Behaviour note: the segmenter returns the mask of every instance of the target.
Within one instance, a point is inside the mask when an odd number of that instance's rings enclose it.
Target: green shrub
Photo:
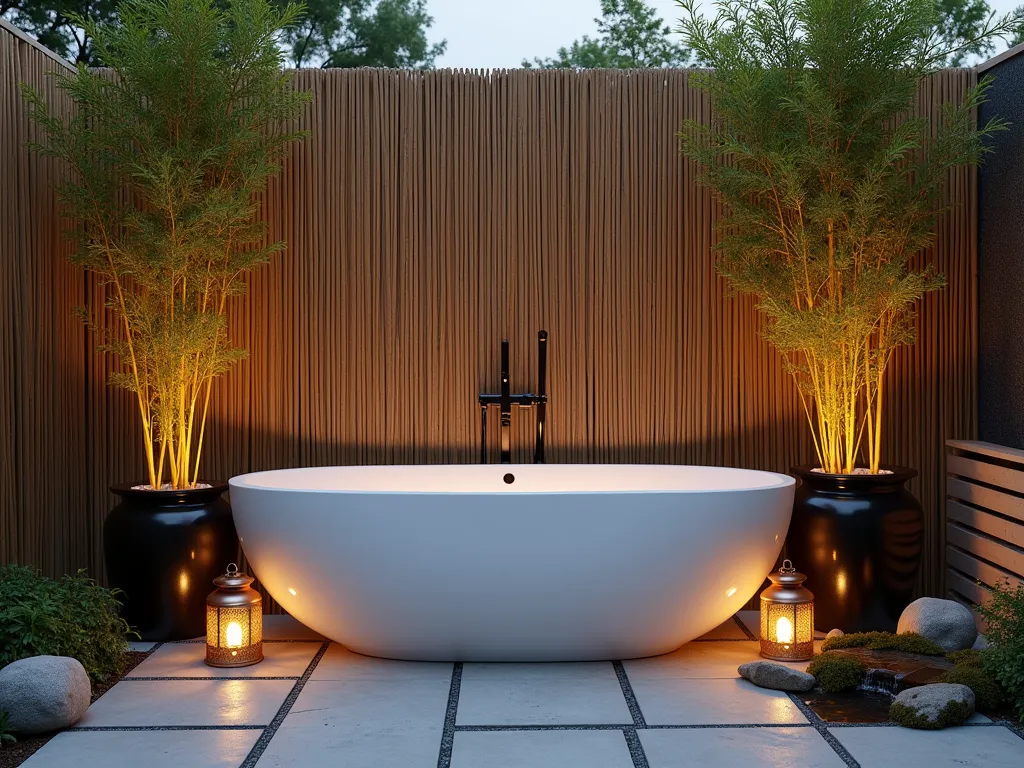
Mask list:
[[[988,606],[979,606],[979,610],[987,624],[986,636],[990,645],[980,656],[981,664],[1002,686],[1018,717],[1024,720],[1024,584],[1012,589],[1007,585],[995,585],[992,590],[992,597]]]
[[[9,714],[5,711],[0,711],[0,749],[7,745],[15,743],[16,739],[10,729],[9,722]]]
[[[848,648],[865,648],[873,650],[891,650],[909,653],[937,656],[944,656],[946,651],[938,645],[916,633],[866,632],[862,633],[853,633],[827,639],[822,643],[822,650],[827,651]]]
[[[975,693],[976,707],[979,711],[991,712],[999,709],[1005,703],[1005,693],[999,683],[994,676],[975,663],[962,663],[945,673],[939,678],[939,682],[964,684]]]
[[[130,629],[120,615],[119,592],[98,586],[81,571],[76,576],[64,576],[58,581],[47,578],[30,568],[11,564],[0,568],[0,667],[22,658],[40,655],[70,656],[80,661],[94,682],[101,682],[121,672],[126,660],[127,642]]]
[[[952,700],[940,711],[937,720],[933,722],[921,715],[911,708],[894,701],[890,707],[889,716],[891,720],[904,727],[931,730],[960,725],[966,721],[974,713],[968,705],[960,701]]]
[[[957,666],[969,666],[976,667],[981,664],[980,651],[972,649],[967,649],[949,652],[945,658]]]
[[[807,672],[811,674],[816,678],[818,685],[824,692],[833,693],[854,689],[861,683],[866,672],[866,666],[857,658],[843,654],[825,652],[815,657],[807,667]]]

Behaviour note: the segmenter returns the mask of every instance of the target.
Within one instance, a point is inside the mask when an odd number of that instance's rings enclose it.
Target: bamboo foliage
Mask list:
[[[726,205],[719,268],[737,291],[753,294],[767,319],[764,336],[782,353],[812,432],[819,468],[831,474],[853,473],[863,453],[870,473],[881,471],[886,372],[896,349],[915,342],[915,307],[923,295],[944,286],[945,278],[930,265],[916,266],[912,260],[932,245],[945,185],[951,168],[981,163],[987,137],[1007,126],[998,119],[977,127],[973,117],[989,83],[974,85],[956,105],[947,105],[935,121],[909,115],[923,78],[952,52],[936,46],[934,0],[719,0],[717,15],[709,20],[692,0],[683,3],[690,17],[683,22],[686,40],[709,69],[694,74],[694,84],[709,94],[715,114],[711,122],[689,120],[682,134],[684,151],[703,166],[702,183],[715,190]]]
[[[282,128],[295,119],[309,95],[290,87],[291,74],[283,73],[275,36],[296,21],[301,9],[292,4],[279,11],[265,0],[233,0],[223,12],[207,0],[125,0],[119,7],[119,23],[106,25],[80,20],[107,72],[90,71],[81,64],[74,74],[57,74],[57,84],[78,107],[73,118],[54,115],[36,90],[25,88],[31,115],[46,134],[38,150],[66,162],[73,173],[57,190],[72,224],[77,247],[73,259],[107,286],[109,299],[102,309],[116,321],[111,333],[86,310],[81,315],[121,366],[109,375],[110,383],[130,391],[137,401],[149,488],[188,488],[197,485],[213,381],[246,354],[229,340],[226,319],[228,300],[244,290],[243,275],[284,248],[283,241],[266,242],[266,221],[259,218],[258,197],[299,135]]]

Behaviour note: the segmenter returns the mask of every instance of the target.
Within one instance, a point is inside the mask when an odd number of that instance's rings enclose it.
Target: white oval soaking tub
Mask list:
[[[451,465],[443,466],[361,466],[275,470],[239,476],[230,481],[233,516],[249,563],[270,594],[301,623],[361,654],[399,659],[458,661],[549,661],[610,660],[664,654],[722,624],[756,592],[778,556],[790,522],[795,480],[787,476],[760,471],[713,467],[658,465]]]

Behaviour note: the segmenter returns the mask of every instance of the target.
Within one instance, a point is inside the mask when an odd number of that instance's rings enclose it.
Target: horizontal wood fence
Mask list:
[[[679,155],[675,135],[685,118],[707,119],[710,107],[684,71],[471,71],[303,70],[296,83],[315,95],[301,122],[310,133],[263,198],[273,237],[287,240],[287,252],[249,278],[249,293],[230,310],[231,334],[251,355],[217,385],[203,474],[220,479],[251,470],[309,465],[474,462],[479,458],[479,392],[498,390],[500,339],[510,339],[512,388],[530,391],[536,380],[536,332],[550,331],[547,461],[684,463],[745,466],[779,471],[812,458],[812,446],[794,389],[777,354],[758,337],[759,319],[749,298],[731,298],[712,264],[718,206],[696,182],[694,166]],[[102,574],[101,525],[112,500],[107,484],[143,476],[138,431],[130,398],[104,384],[109,365],[71,313],[73,305],[103,301],[89,279],[68,266],[50,183],[60,170],[28,154],[23,142],[32,135],[15,89],[19,79],[48,89],[45,71],[55,63],[23,41],[0,32],[0,152],[3,187],[0,288],[3,433],[0,437],[0,559],[34,563],[53,574],[83,566]],[[885,460],[921,470],[914,486],[928,514],[923,590],[941,594],[946,439],[975,437],[975,173],[965,169],[953,172],[935,247],[925,256],[949,277],[949,286],[922,304],[917,346],[900,352],[890,370]],[[918,109],[931,117],[975,81],[971,70],[937,72],[921,86]],[[514,418],[514,459],[528,462],[532,449],[532,416]]]
[[[948,446],[946,578],[948,596],[972,606],[987,605],[991,599],[991,587],[998,585],[1015,588],[1024,583],[1024,451],[983,442],[950,440]]]

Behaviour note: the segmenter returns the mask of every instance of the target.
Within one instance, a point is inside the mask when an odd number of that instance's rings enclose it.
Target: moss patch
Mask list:
[[[939,678],[938,682],[962,684],[968,687],[975,693],[976,707],[978,711],[995,711],[1004,704],[1005,694],[996,679],[978,666],[958,665],[952,670],[944,674]]]
[[[971,649],[952,651],[946,655],[946,659],[951,662],[956,666],[968,666],[975,667],[980,666],[981,662],[980,651]]]
[[[929,730],[935,730],[962,724],[974,713],[966,703],[954,700],[949,702],[940,710],[938,719],[933,721],[921,715],[916,710],[894,701],[890,708],[889,715],[891,720],[904,727]]]
[[[966,685],[975,693],[977,711],[995,711],[1007,703],[1008,698],[1005,691],[993,674],[982,667],[981,660],[981,652],[968,649],[949,653],[946,658],[955,664],[954,669],[942,675],[937,681],[947,683],[956,683]]]
[[[887,632],[865,632],[863,633],[854,633],[826,639],[823,643],[822,650],[826,651],[850,648],[865,648],[873,650],[885,651],[890,650],[906,653],[936,656],[943,656],[947,653],[942,647],[916,633],[895,634]]]
[[[807,672],[814,675],[820,688],[827,693],[835,693],[855,689],[862,681],[866,672],[866,667],[860,660],[848,655],[831,653],[822,653],[814,658],[807,667]]]

